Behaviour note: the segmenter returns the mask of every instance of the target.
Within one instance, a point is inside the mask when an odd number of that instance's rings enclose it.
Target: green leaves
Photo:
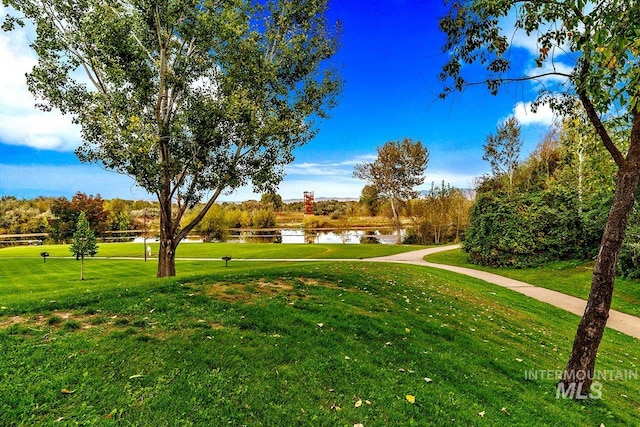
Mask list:
[[[495,176],[505,173],[509,176],[510,186],[513,179],[513,174],[518,163],[518,160],[523,142],[520,138],[520,125],[517,119],[512,117],[497,128],[495,135],[491,134],[486,138],[486,142],[483,146],[484,151],[483,160],[489,161],[492,171]]]
[[[554,86],[552,92],[575,95],[576,91],[583,91],[600,114],[609,113],[614,105],[634,111],[637,104],[640,71],[638,66],[638,32],[636,23],[640,21],[640,10],[631,2],[602,2],[595,4],[582,0],[553,2],[534,0],[522,2],[511,0],[478,0],[466,2],[456,0],[448,2],[450,11],[440,20],[440,28],[448,36],[442,50],[450,56],[443,68],[440,77],[444,84],[441,96],[445,97],[453,91],[463,90],[467,85],[484,82],[494,95],[503,85],[552,76],[567,83],[562,86]],[[538,52],[531,52],[531,61],[541,70],[537,73],[527,72],[518,74],[510,65],[511,51],[522,48],[523,38],[529,39],[528,44],[537,46]],[[467,64],[479,64],[487,73],[473,81],[466,80],[479,69],[463,66]],[[515,20],[512,27],[501,28],[501,24]],[[551,91],[543,87],[538,94],[543,95]],[[583,72],[565,71],[574,68]]]
[[[414,141],[408,138],[397,141],[390,141],[378,148],[378,158],[372,163],[364,163],[357,165],[354,171],[354,177],[365,180],[376,188],[384,196],[398,200],[402,200],[412,197],[415,193],[414,188],[424,182],[424,172],[427,166],[429,155],[427,148],[419,141]]]
[[[171,0],[160,2],[145,0],[106,2],[95,0],[7,0],[36,25],[37,33],[33,46],[38,56],[38,63],[28,77],[29,88],[42,102],[43,109],[57,108],[70,115],[81,125],[84,144],[76,151],[81,160],[101,162],[108,168],[132,176],[139,185],[157,196],[162,205],[164,238],[179,241],[204,215],[218,195],[250,183],[259,191],[273,190],[282,179],[284,166],[293,160],[292,150],[315,136],[313,119],[326,117],[342,85],[335,69],[324,64],[337,50],[337,33],[326,21],[327,0],[309,0],[293,3],[286,0],[253,1],[235,0]],[[179,223],[187,207],[197,205],[206,196],[211,198],[202,213],[181,230]],[[19,22],[16,18],[5,19],[5,28],[11,29]],[[179,210],[172,212],[174,202]]]

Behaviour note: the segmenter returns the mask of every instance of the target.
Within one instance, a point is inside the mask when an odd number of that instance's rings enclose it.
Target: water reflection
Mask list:
[[[357,230],[334,230],[330,231],[324,230],[282,229],[283,230],[266,232],[257,231],[245,232],[233,237],[241,242],[267,242],[289,244],[302,244],[306,243],[321,244],[350,244],[373,243],[377,242],[383,244],[394,244],[398,241],[394,230],[377,230],[373,231]],[[404,237],[404,230],[402,230],[402,237]]]

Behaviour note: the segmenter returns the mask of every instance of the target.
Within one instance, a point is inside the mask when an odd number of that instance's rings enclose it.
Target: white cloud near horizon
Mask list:
[[[99,194],[105,199],[119,198],[128,199],[142,199],[146,200],[153,198],[145,190],[137,186],[131,177],[106,170],[95,164],[65,165],[14,165],[0,164],[0,195],[9,195],[21,198],[33,198],[39,196],[64,196],[69,198],[78,192],[95,195]]]
[[[143,189],[137,186],[130,177],[106,170],[95,164],[63,165],[14,165],[0,164],[0,196],[12,196],[29,199],[39,196],[63,196],[70,198],[77,192],[88,194],[99,194],[105,199],[119,198],[133,200],[154,200],[155,196],[149,194]],[[316,197],[358,199],[366,182],[354,178],[343,171],[332,175],[317,176],[287,175],[279,187],[278,192],[284,199],[302,199],[304,191],[313,191]],[[473,188],[476,176],[443,170],[427,170],[424,184],[417,190],[428,190],[432,183],[439,185],[444,182],[458,188]],[[261,195],[252,193],[251,187],[243,187],[231,193],[220,197],[219,201],[240,202],[251,199],[260,199]]]

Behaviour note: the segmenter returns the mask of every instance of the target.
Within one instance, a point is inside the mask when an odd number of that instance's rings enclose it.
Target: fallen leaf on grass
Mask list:
[[[65,388],[64,387],[61,391],[62,394],[71,394],[75,393],[75,390],[69,390]]]
[[[411,395],[407,394],[409,395],[406,395],[406,399],[409,403],[414,404],[415,402],[415,396]]]
[[[477,414],[481,417],[484,417],[485,413],[485,411],[482,411]]]
[[[432,382],[432,379],[427,377],[425,377],[424,380],[428,383]]]
[[[133,379],[143,377],[143,375],[141,374],[135,374],[137,375],[133,375],[129,377],[129,379]]]
[[[355,402],[355,407],[357,408],[361,406],[362,406],[363,403],[361,399],[359,399],[359,400]]]
[[[505,415],[510,415],[506,408],[507,407],[502,407],[501,410],[501,412],[507,414]]]

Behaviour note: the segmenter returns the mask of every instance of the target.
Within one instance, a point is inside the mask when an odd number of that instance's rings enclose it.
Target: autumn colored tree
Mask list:
[[[130,230],[132,226],[131,208],[127,201],[117,198],[104,202],[104,208],[107,214],[106,225],[107,229],[112,230]]]
[[[61,242],[70,238],[74,232],[78,213],[72,208],[71,203],[66,197],[58,197],[52,202],[51,211],[52,217],[49,221],[49,234],[52,239],[57,242]]]
[[[584,314],[577,329],[571,353],[557,390],[578,399],[587,397],[593,380],[597,354],[609,314],[614,287],[617,261],[630,213],[635,202],[640,174],[640,70],[639,62],[640,40],[637,35],[640,9],[635,2],[609,1],[599,2],[530,0],[447,0],[448,12],[440,21],[440,27],[447,37],[443,49],[449,57],[440,75],[444,85],[442,97],[476,84],[485,84],[493,95],[506,84],[534,81],[539,92],[533,108],[545,103],[564,115],[573,114],[576,101],[616,165],[616,182],[611,209],[608,216],[594,268],[590,294]],[[512,67],[512,58],[523,58],[520,42],[526,37],[538,49],[532,57],[532,67]],[[617,144],[605,119],[614,117],[627,128],[626,150]],[[478,80],[477,68],[468,64],[477,64],[484,68],[486,74]]]
[[[71,207],[77,214],[78,217],[83,211],[87,219],[93,232],[98,235],[102,234],[107,228],[108,224],[107,223],[109,212],[104,209],[104,201],[100,195],[87,195],[81,192],[77,192],[71,199]]]
[[[53,200],[51,207],[51,213],[53,217],[49,221],[49,231],[52,238],[57,242],[68,241],[72,236],[76,228],[78,218],[81,212],[84,212],[87,220],[93,232],[98,235],[105,231],[107,227],[108,212],[103,209],[103,200],[100,195],[93,196],[78,192],[73,196],[71,202],[64,197],[60,197]]]
[[[426,169],[429,157],[428,149],[419,141],[414,141],[408,138],[396,141],[389,141],[377,149],[377,159],[373,162],[364,162],[355,166],[354,176],[365,181],[370,185],[376,188],[379,194],[390,201],[399,244],[401,241],[401,227],[399,207],[399,203],[412,198],[418,195],[414,188],[424,182],[424,173]]]
[[[472,203],[464,194],[462,190],[453,187],[443,181],[439,187],[433,182],[429,190],[423,197],[411,200],[409,204],[409,209],[413,219],[413,228],[405,240],[411,243],[428,244],[440,244],[453,241],[459,241],[462,233],[467,227],[469,211]]]
[[[36,36],[32,44],[39,61],[27,78],[29,87],[45,110],[56,108],[69,115],[81,126],[84,143],[76,152],[82,161],[102,163],[105,167],[130,176],[144,189],[157,197],[160,207],[160,242],[157,276],[175,276],[175,256],[178,245],[206,214],[221,194],[251,184],[256,192],[273,191],[284,175],[284,166],[293,160],[292,150],[312,139],[316,132],[315,120],[325,118],[341,86],[336,69],[327,63],[338,48],[337,28],[326,21],[327,0],[308,0],[300,2],[285,0],[144,0],[137,1],[61,0],[4,0],[21,15],[7,17],[2,28],[9,29],[28,20],[36,26]],[[186,211],[201,205],[200,212],[187,224],[181,222]]]

